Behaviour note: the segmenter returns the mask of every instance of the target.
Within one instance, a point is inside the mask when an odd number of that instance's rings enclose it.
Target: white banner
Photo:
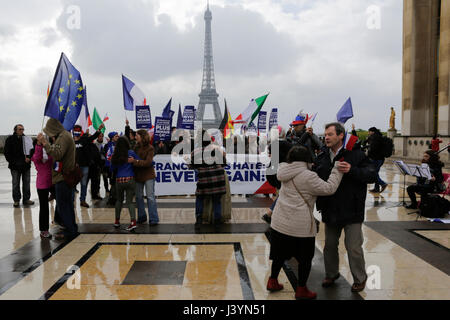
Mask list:
[[[232,155],[227,155],[227,165],[225,169],[227,172],[230,184],[230,188],[231,194],[238,194],[275,193],[275,189],[266,180],[266,167],[270,162],[270,158],[266,155]],[[155,196],[179,195],[194,195],[196,190],[197,172],[189,168],[182,156],[162,155],[158,155],[154,157],[154,164],[156,175]]]

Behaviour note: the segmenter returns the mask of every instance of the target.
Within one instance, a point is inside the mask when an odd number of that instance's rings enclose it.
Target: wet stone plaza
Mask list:
[[[141,225],[131,234],[124,229],[130,219],[125,207],[122,213],[121,228],[114,229],[114,208],[106,205],[105,200],[91,201],[88,193],[89,208],[80,207],[78,197],[76,201],[76,217],[81,235],[69,242],[43,239],[39,236],[39,203],[35,187],[36,171],[32,167],[31,178],[33,206],[14,208],[11,193],[11,176],[4,157],[0,155],[0,300],[206,300],[294,300],[297,277],[296,260],[286,261],[278,279],[285,289],[274,294],[265,290],[271,267],[268,225],[261,218],[272,199],[262,196],[232,196],[232,216],[230,221],[218,227],[204,225],[196,229],[194,212],[195,198],[191,196],[164,197],[158,198],[159,226]],[[324,289],[321,285],[324,275],[323,255],[324,239],[323,223],[316,239],[316,251],[308,284],[309,289],[318,292],[317,300],[450,300],[450,225],[432,222],[399,205],[403,195],[403,176],[387,161],[381,172],[381,177],[390,184],[382,194],[368,193],[366,203],[366,219],[363,225],[365,262],[369,278],[365,291],[353,294],[350,289],[353,281],[344,247],[343,234],[340,243],[340,272],[342,276],[332,288]],[[51,223],[51,233],[58,232],[59,227]],[[414,183],[414,178],[408,177],[405,185]],[[51,201],[50,207],[53,216],[55,203]],[[319,220],[320,213],[314,212]]]

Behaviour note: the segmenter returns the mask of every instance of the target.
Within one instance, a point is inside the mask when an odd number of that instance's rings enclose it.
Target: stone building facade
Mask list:
[[[427,148],[427,144],[434,134],[439,134],[444,141],[442,147],[449,142],[450,130],[449,126],[450,118],[449,99],[450,87],[450,0],[404,0],[403,17],[403,73],[402,96],[402,135],[395,138],[396,155],[408,158],[419,158]],[[448,152],[441,153],[443,160],[448,161]]]

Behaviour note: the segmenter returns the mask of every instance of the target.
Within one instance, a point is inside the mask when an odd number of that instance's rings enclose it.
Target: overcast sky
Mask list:
[[[233,118],[246,108],[250,100],[270,92],[263,110],[270,111],[274,107],[279,107],[281,124],[287,126],[301,109],[309,113],[319,112],[314,125],[315,132],[322,132],[325,123],[335,120],[336,113],[348,97],[352,98],[355,117],[346,124],[349,128],[353,121],[358,128],[378,127],[385,131],[388,127],[391,105],[396,109],[396,129],[401,129],[402,32],[402,0],[211,0],[213,48],[216,86],[222,111],[225,97]],[[22,123],[29,135],[41,131],[48,83],[52,81],[61,52],[65,53],[81,74],[87,89],[89,109],[96,107],[102,116],[107,112],[110,118],[106,125],[108,131],[123,131],[125,115],[134,123],[134,113],[124,111],[123,104],[121,74],[125,74],[143,90],[151,107],[153,117],[160,114],[168,100],[173,96],[173,109],[178,111],[178,105],[197,105],[201,88],[204,42],[204,15],[207,0],[45,0],[22,0],[18,1],[2,1],[0,15],[0,134],[10,134],[15,123]]]

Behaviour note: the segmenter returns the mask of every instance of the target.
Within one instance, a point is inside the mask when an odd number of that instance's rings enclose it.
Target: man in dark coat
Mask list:
[[[102,167],[102,156],[98,147],[96,143],[94,142],[88,144],[90,156],[89,175],[89,179],[91,182],[91,200],[102,200],[99,194],[100,190],[100,182]],[[103,135],[101,132],[96,141],[101,137],[103,140]]]
[[[73,135],[76,147],[76,161],[80,168],[83,176],[81,181],[80,206],[84,207],[89,208],[89,206],[86,202],[87,189],[89,173],[89,168],[93,160],[93,156],[91,152],[91,145],[95,139],[99,136],[104,126],[103,122],[94,135],[90,135],[87,133],[82,134],[82,129],[80,125],[75,125],[73,129]]]
[[[32,205],[35,203],[30,200],[31,195],[30,188],[30,181],[31,155],[25,155],[24,148],[24,125],[19,124],[14,127],[14,133],[7,138],[5,142],[4,153],[6,159],[9,164],[8,167],[10,169],[12,177],[12,194],[14,203],[14,207],[18,207],[22,196],[20,189],[20,181],[22,177],[23,205]]]
[[[371,159],[377,170],[377,180],[373,189],[368,191],[375,193],[380,193],[384,191],[387,187],[387,183],[382,180],[379,175],[379,172],[385,161],[385,158],[382,151],[383,147],[383,138],[381,131],[375,127],[371,127],[368,131],[367,145],[369,158]]]
[[[375,182],[376,178],[376,170],[369,158],[358,148],[351,150],[349,146],[344,146],[345,129],[339,122],[326,125],[325,136],[326,145],[318,155],[313,168],[323,180],[327,180],[336,161],[339,161],[338,169],[345,174],[335,195],[317,198],[317,209],[322,213],[322,220],[325,224],[325,238],[324,257],[326,277],[322,284],[325,288],[333,285],[335,280],[339,278],[339,254],[338,250],[339,238],[343,229],[345,233],[345,246],[347,251],[350,267],[354,280],[352,287],[352,292],[358,292],[364,290],[367,277],[365,266],[364,253],[362,247],[363,242],[362,225],[365,213],[365,203],[367,192],[367,184]]]

